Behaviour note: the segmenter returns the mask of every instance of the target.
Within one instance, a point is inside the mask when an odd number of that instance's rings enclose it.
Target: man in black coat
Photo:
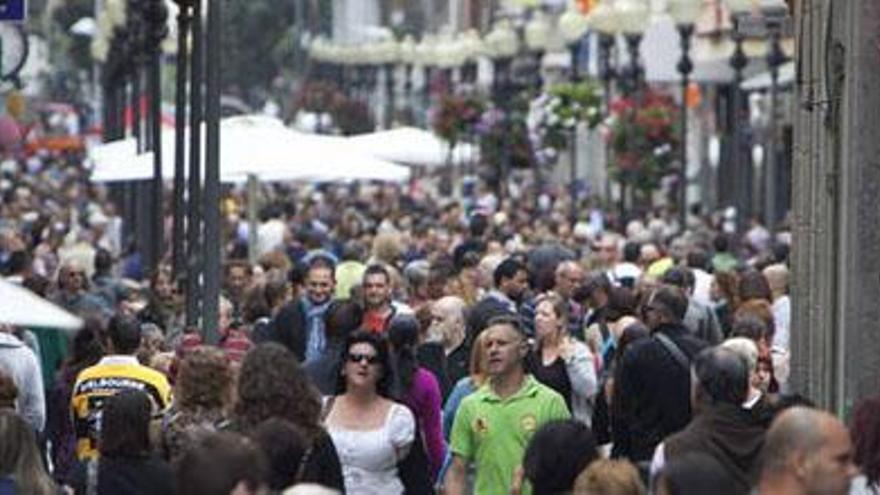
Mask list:
[[[467,337],[469,344],[485,329],[489,321],[498,315],[518,315],[520,311],[520,306],[528,286],[528,279],[529,275],[526,265],[511,256],[500,263],[493,273],[493,279],[495,288],[482,297],[470,310],[467,319]]]
[[[635,462],[650,460],[657,445],[666,437],[684,428],[691,419],[690,362],[707,344],[693,335],[682,323],[688,304],[687,296],[677,287],[661,286],[653,291],[642,307],[644,321],[651,330],[651,337],[636,341],[625,351],[616,374],[612,405],[612,424],[613,456],[626,457]]]
[[[751,411],[742,406],[747,399],[749,387],[749,370],[746,361],[732,350],[720,346],[703,350],[694,360],[693,369],[695,380],[693,398],[694,418],[685,429],[664,440],[655,453],[653,470],[662,464],[673,461],[688,454],[697,453],[708,455],[716,459],[724,468],[734,482],[736,492],[746,494],[756,480],[759,455],[764,442],[766,427]]]

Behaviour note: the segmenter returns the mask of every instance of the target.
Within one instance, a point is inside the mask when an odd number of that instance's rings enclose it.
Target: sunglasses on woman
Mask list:
[[[348,361],[352,363],[360,363],[364,361],[368,364],[372,365],[378,363],[378,357],[375,355],[366,354],[358,353],[349,353],[347,357]]]

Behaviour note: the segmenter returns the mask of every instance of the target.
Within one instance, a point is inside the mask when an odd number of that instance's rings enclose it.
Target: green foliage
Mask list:
[[[601,123],[603,118],[602,105],[603,100],[601,89],[596,83],[588,81],[577,83],[565,83],[554,85],[532,102],[529,117],[529,126],[535,138],[536,146],[549,152],[555,152],[565,148],[574,129],[581,123],[586,123],[589,128],[594,128]]]
[[[375,130],[376,123],[368,105],[364,102],[350,97],[333,84],[323,81],[306,81],[294,96],[293,107],[297,110],[315,113],[325,113],[329,114],[337,131],[343,135],[351,135],[371,132]]]
[[[506,161],[511,169],[527,169],[532,167],[536,162],[527,121],[527,117],[529,109],[529,99],[525,93],[514,95],[505,104],[504,110],[494,106],[485,111],[475,129],[480,140],[481,161],[484,167],[490,170],[489,177],[500,178],[502,165]]]
[[[221,43],[223,85],[225,92],[242,95],[246,100],[253,100],[255,92],[268,91],[273,79],[281,73],[285,64],[291,63],[295,47],[290,31],[294,22],[295,0],[227,0],[222,7],[223,27]]]
[[[429,110],[429,118],[435,133],[453,145],[461,140],[474,130],[474,126],[479,122],[487,104],[483,98],[473,95],[442,94],[436,107]]]
[[[679,109],[673,99],[667,95],[651,91],[647,91],[635,97],[621,99],[612,104],[612,114],[608,138],[613,152],[611,161],[614,177],[619,181],[624,180],[646,196],[659,187],[662,178],[672,172],[680,143],[678,127]]]

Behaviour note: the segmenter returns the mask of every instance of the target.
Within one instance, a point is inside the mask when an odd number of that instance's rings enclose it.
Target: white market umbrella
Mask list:
[[[263,182],[279,181],[328,181],[363,180],[403,181],[409,178],[409,169],[359,151],[343,138],[299,133],[285,127],[276,119],[260,117],[234,117],[223,121],[221,135],[221,181],[234,183],[246,181],[251,174]],[[115,142],[101,146],[117,146],[110,152],[99,150],[92,153],[94,166],[92,176],[93,182],[107,182],[152,179],[152,153],[136,155],[117,152],[123,147]],[[164,132],[163,137],[163,178],[172,180],[174,173],[174,132]]]
[[[54,328],[68,330],[77,330],[83,326],[83,320],[52,303],[38,296],[32,292],[22,287],[0,278],[0,324],[7,324],[28,327]]]
[[[479,153],[476,146],[464,143],[456,145],[450,152],[450,144],[438,137],[433,133],[422,129],[410,127],[399,128],[352,136],[347,139],[356,146],[358,150],[376,157],[398,163],[436,167],[441,167],[449,164],[458,165],[474,162],[478,159]]]

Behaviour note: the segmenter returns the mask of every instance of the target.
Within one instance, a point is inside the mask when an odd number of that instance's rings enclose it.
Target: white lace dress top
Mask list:
[[[416,427],[414,417],[407,407],[395,403],[390,409],[383,426],[376,430],[348,430],[335,425],[327,425],[342,465],[346,493],[361,495],[398,495],[404,493],[404,487],[398,475],[397,464],[408,452],[414,440]]]

